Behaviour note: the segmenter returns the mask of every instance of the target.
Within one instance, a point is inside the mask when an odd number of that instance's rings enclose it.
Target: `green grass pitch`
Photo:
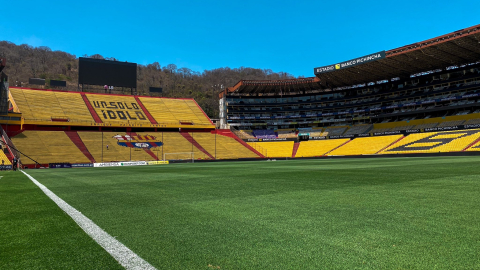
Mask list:
[[[26,171],[51,190],[129,248],[158,269],[480,269],[480,157],[430,157],[426,158],[393,158],[347,159],[204,163],[112,168],[30,170]],[[122,267],[91,239],[37,187],[20,172],[0,172],[0,269],[117,269]]]

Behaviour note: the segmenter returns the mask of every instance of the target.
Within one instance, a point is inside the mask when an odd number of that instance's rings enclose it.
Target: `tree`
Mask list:
[[[218,94],[226,88],[234,85],[241,80],[274,80],[295,78],[290,74],[283,72],[276,73],[269,69],[257,69],[245,67],[234,68],[224,67],[200,72],[184,67],[178,68],[174,63],[163,67],[157,61],[149,65],[137,65],[137,92],[144,95],[149,95],[149,87],[163,87],[162,96],[169,97],[194,98],[210,118],[218,118]],[[5,41],[0,41],[0,56],[7,58],[7,65],[4,71],[8,74],[11,82],[21,82],[25,85],[31,77],[43,77],[47,79],[58,79],[67,80],[67,90],[77,90],[78,80],[78,58],[74,55],[60,51],[53,51],[47,47],[33,47],[26,44],[18,45]],[[117,60],[110,57],[105,58],[99,54],[82,56],[97,59]],[[88,91],[92,92],[104,90],[100,87],[89,86]]]

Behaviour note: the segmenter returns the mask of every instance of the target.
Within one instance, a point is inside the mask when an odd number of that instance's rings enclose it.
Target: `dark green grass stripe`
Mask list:
[[[304,160],[187,164],[174,164],[167,166],[116,168],[99,168],[75,170],[42,170],[31,172],[34,177],[87,216],[158,269],[213,269],[207,265],[219,266],[223,269],[480,269],[480,181],[479,157],[441,157],[437,158],[415,158]]]
[[[20,172],[10,172],[0,172],[0,198],[0,269],[123,269],[118,263],[79,228],[75,222],[68,216],[24,175]]]

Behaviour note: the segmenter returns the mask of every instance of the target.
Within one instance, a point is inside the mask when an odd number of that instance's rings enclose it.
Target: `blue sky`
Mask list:
[[[387,50],[431,38],[480,23],[480,1],[449,0],[425,1],[253,1],[154,1],[148,0],[127,1],[123,0],[109,1],[53,1],[17,0],[2,2],[2,21],[0,25],[0,39],[20,44],[26,43],[35,46],[47,46],[54,50],[62,50],[78,56],[98,54],[140,64],[159,62],[162,67],[171,63],[197,71],[225,67],[236,68],[242,66],[288,72],[296,76],[313,76],[313,68],[336,63],[383,50]]]

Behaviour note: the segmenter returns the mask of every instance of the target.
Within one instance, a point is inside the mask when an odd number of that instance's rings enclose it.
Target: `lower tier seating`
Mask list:
[[[64,131],[25,131],[11,138],[13,143],[18,150],[35,160],[41,164],[70,162],[71,163],[90,163],[90,161],[76,146],[65,133]],[[24,164],[36,164],[31,160],[22,156],[20,161]]]
[[[247,146],[241,143],[234,138],[208,132],[195,132],[182,135],[178,132],[146,132],[135,134],[129,134],[113,132],[95,132],[79,131],[78,135],[87,149],[97,162],[140,160],[150,161],[148,160],[162,159],[165,155],[167,160],[178,159],[190,159],[192,154],[177,154],[194,152],[194,159],[211,159],[210,155],[218,159],[258,158],[259,156]],[[383,154],[431,153],[446,152],[475,151],[480,151],[480,129],[446,131],[410,134],[406,136],[398,135],[367,137],[362,137],[351,139],[336,139],[300,142],[295,157],[310,157],[328,155],[360,155]],[[90,163],[90,160],[86,157],[63,131],[25,131],[11,138],[13,143],[18,150],[42,164],[55,163]],[[291,157],[294,145],[294,141],[281,141],[279,142],[270,142],[248,143],[254,148],[261,148],[263,154],[270,158],[279,157]],[[146,136],[152,142],[162,142],[161,146],[150,148],[149,152],[143,149],[123,146],[118,143],[117,135]],[[22,156],[22,164],[35,164],[32,160]],[[4,160],[7,165],[11,164],[2,151],[0,158]],[[137,143],[142,143],[141,138]]]
[[[2,164],[7,165],[11,165],[11,163],[9,159],[7,157],[3,151],[0,151],[0,165],[1,165],[3,160],[4,163]]]
[[[467,149],[465,150],[467,151],[480,151],[480,141],[478,141],[474,143]]]
[[[293,141],[280,141],[278,142],[267,142],[253,143],[249,143],[254,149],[256,145],[257,145],[261,147],[266,150],[266,156],[269,157],[291,157],[293,149],[294,143]]]
[[[371,137],[356,138],[347,143],[340,147],[329,153],[329,155],[363,155],[374,154],[398,140],[404,136],[402,135],[393,135],[389,136]]]
[[[217,159],[228,159],[251,158],[258,158],[259,156],[249,149],[234,139],[233,138],[217,134],[218,135],[207,132],[205,133],[194,133],[193,138],[207,151],[213,156]]]
[[[118,145],[118,140],[113,136],[120,135],[126,135],[125,133],[111,132],[78,132],[78,134],[87,148],[88,150],[97,162],[127,161],[132,160],[156,160],[142,149],[136,148],[132,148]]]
[[[151,151],[158,156],[158,159],[163,159],[165,156],[167,160],[176,159],[187,159],[191,156],[187,154],[177,155],[173,155],[173,153],[183,153],[194,152],[194,159],[209,159],[209,157],[186,139],[186,138],[177,132],[142,132],[137,134],[144,136],[148,135],[155,136],[157,140],[163,142],[163,145],[160,147],[152,148]],[[194,139],[196,139],[196,135],[193,135]]]
[[[408,135],[404,139],[382,151],[381,154],[393,154],[416,153],[427,153],[450,152],[454,152],[461,151],[480,137],[480,130],[475,130],[470,130],[449,131],[437,132],[433,132],[413,134]]]
[[[327,140],[309,141],[305,141],[301,142],[298,149],[295,157],[308,157],[321,156],[350,140],[351,139],[336,139],[334,140]]]

